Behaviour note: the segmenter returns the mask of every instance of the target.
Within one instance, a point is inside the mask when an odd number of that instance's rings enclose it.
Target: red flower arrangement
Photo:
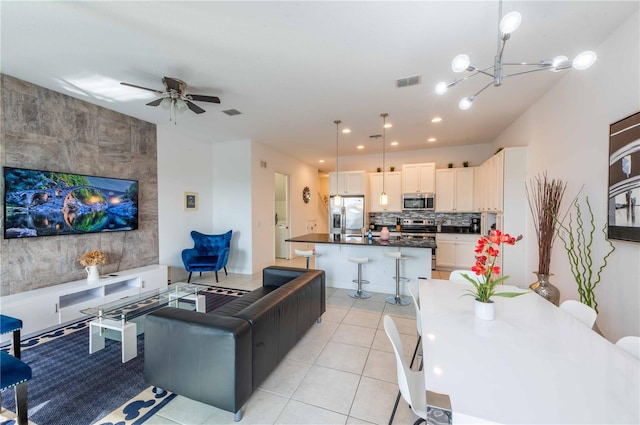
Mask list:
[[[500,267],[495,264],[500,252],[499,248],[501,244],[509,245],[513,245],[522,239],[522,235],[514,237],[507,233],[503,233],[499,230],[492,230],[489,236],[483,236],[478,240],[475,250],[476,263],[471,269],[476,275],[475,279],[465,274],[461,275],[474,285],[475,290],[469,290],[467,295],[472,295],[476,300],[487,303],[491,302],[491,296],[514,297],[523,294],[527,292],[495,292],[496,286],[510,277],[508,276],[497,277],[501,274]]]

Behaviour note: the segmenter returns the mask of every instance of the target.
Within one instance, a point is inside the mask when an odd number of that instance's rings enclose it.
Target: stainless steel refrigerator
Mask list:
[[[334,196],[331,196],[330,200],[329,223],[329,230],[331,234],[361,235],[361,230],[364,226],[364,195],[358,196],[342,196],[340,205],[334,205]]]

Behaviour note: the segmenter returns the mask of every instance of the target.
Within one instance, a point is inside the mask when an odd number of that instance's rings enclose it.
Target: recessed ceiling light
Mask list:
[[[342,131],[342,133],[350,133],[351,131],[350,129],[346,128],[345,127]]]
[[[432,137],[428,139],[427,138],[427,142],[430,142],[431,143],[436,141],[437,139],[433,137]]]
[[[433,123],[437,123],[442,122],[442,119],[443,118],[435,116],[437,117],[432,118],[431,121]]]
[[[364,146],[363,145],[359,145],[358,144],[357,149],[360,150],[364,149]]]
[[[391,146],[397,146],[399,143],[397,141],[393,141],[392,143],[391,141]]]
[[[319,162],[319,163],[323,163],[326,161],[324,159],[320,159]]]

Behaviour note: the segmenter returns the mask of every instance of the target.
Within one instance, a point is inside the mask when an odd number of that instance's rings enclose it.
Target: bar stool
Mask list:
[[[400,297],[400,281],[409,281],[409,279],[405,277],[400,277],[400,261],[405,260],[412,258],[413,257],[402,256],[401,251],[397,251],[391,252],[386,251],[383,253],[387,256],[395,259],[396,267],[395,282],[396,280],[396,290],[395,295],[391,295],[386,298],[386,302],[392,304],[403,306],[409,305],[412,302],[406,298]]]
[[[349,262],[354,262],[358,264],[358,278],[351,281],[358,284],[357,290],[351,291],[348,295],[353,298],[360,299],[366,299],[371,298],[371,294],[367,292],[362,290],[362,283],[368,284],[370,282],[367,280],[362,280],[362,265],[369,262],[368,257],[348,257]]]
[[[306,269],[309,269],[309,264],[311,256],[312,257],[319,256],[312,250],[304,250],[294,249],[296,255],[301,256],[306,258]]]

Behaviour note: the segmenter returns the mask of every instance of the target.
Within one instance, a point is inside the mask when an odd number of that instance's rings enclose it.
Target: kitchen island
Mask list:
[[[287,242],[296,243],[315,244],[315,251],[318,256],[315,259],[315,267],[326,272],[326,286],[353,290],[358,285],[351,281],[357,278],[357,264],[349,261],[348,257],[369,257],[369,262],[363,265],[363,279],[371,282],[362,289],[367,291],[391,294],[395,294],[395,260],[385,255],[384,252],[399,252],[410,258],[401,262],[401,276],[408,278],[410,282],[416,283],[419,277],[431,278],[432,249],[437,247],[432,240],[421,239],[391,238],[387,241],[383,241],[376,237],[369,241],[366,237],[313,233],[287,239]],[[400,293],[404,295],[409,295],[405,282],[401,282]],[[306,246],[296,246],[301,249],[310,249]]]

